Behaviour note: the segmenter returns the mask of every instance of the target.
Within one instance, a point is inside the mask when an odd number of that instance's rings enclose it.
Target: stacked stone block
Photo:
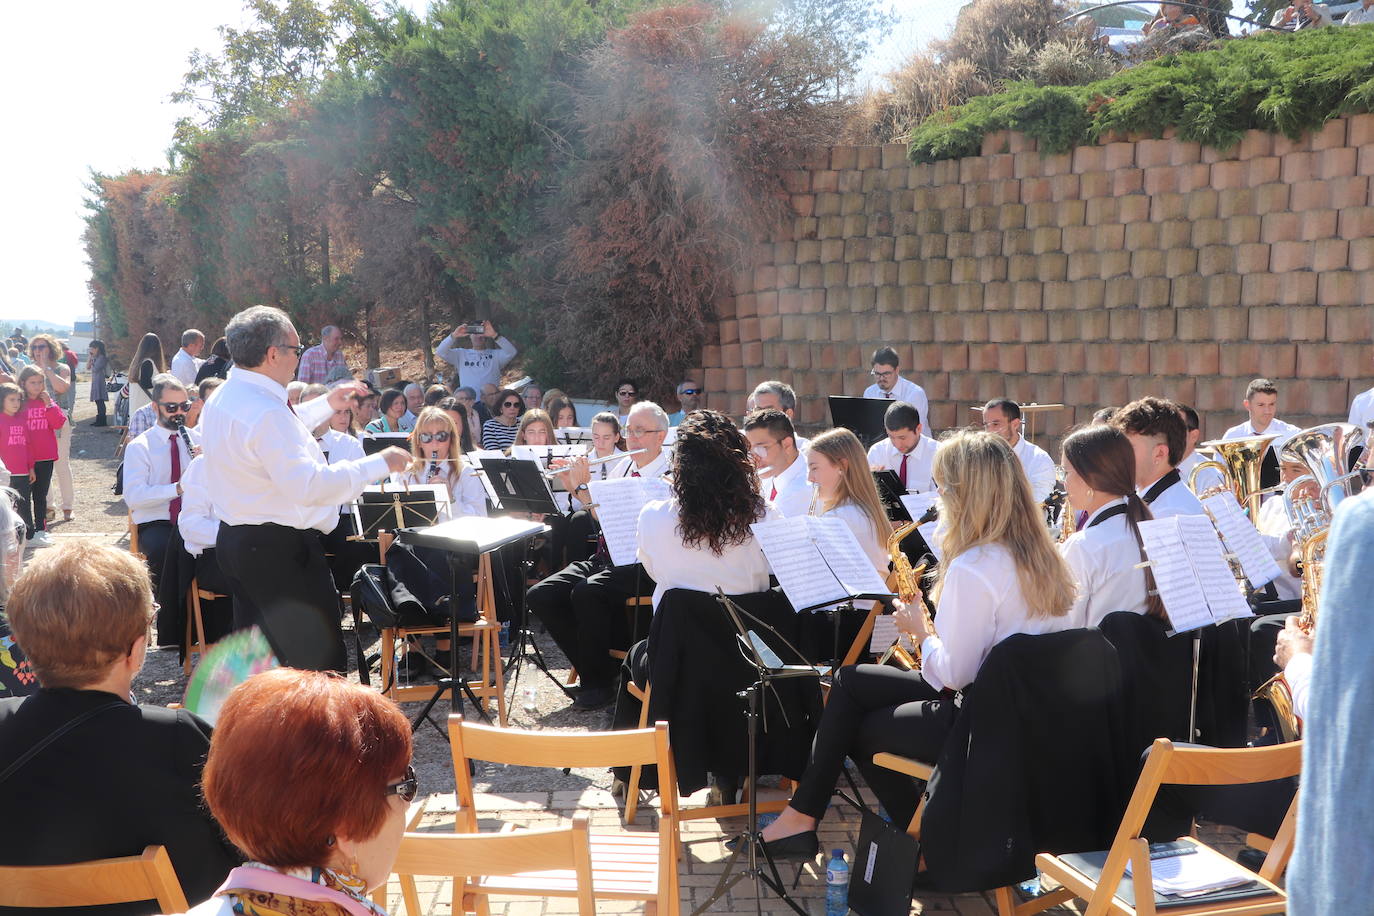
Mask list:
[[[902,146],[822,148],[784,177],[796,215],[755,250],[753,267],[736,275],[733,295],[718,302],[718,332],[702,356],[712,403],[738,415],[753,384],[776,376],[797,388],[801,424],[814,429],[829,422],[824,394],[861,394],[872,349],[889,343],[931,399],[934,426],[943,429],[972,420],[970,407],[994,396],[1069,405],[1040,424],[1042,444],[1052,445],[1066,428],[1087,420],[1095,409],[1147,394],[1168,395],[1198,408],[1208,437],[1243,419],[1239,402],[1249,378],[1268,374],[1281,384],[1281,415],[1300,426],[1344,417],[1351,397],[1374,383],[1371,308],[1374,304],[1374,114],[1337,119],[1299,141],[1255,131],[1226,153],[1171,137],[1114,142],[1043,156],[1024,135],[1002,132],[985,138],[981,156],[912,166]]]

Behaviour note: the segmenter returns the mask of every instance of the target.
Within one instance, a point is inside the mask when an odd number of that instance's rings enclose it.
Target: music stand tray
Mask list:
[[[520,512],[539,515],[550,515],[561,514],[554,500],[547,481],[536,461],[516,459],[483,459],[481,467],[498,508],[505,512]]]
[[[888,399],[874,399],[859,397],[849,397],[830,395],[828,399],[833,426],[842,427],[853,431],[866,449],[887,436],[884,420],[887,409],[896,401]]]

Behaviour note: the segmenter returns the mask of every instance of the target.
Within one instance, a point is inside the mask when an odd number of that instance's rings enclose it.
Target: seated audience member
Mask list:
[[[894,349],[890,347],[883,347],[875,351],[871,359],[871,374],[875,383],[866,388],[863,395],[866,398],[904,401],[914,406],[922,418],[929,418],[929,404],[927,395],[922,387],[900,376],[898,371],[899,359]]]
[[[423,407],[435,406],[444,399],[451,396],[451,391],[444,384],[434,383],[424,390]]]
[[[476,391],[469,387],[461,387],[455,390],[453,397],[457,402],[463,406],[467,418],[468,432],[472,445],[467,451],[480,447],[482,424],[490,417],[486,410],[486,405],[479,399]]]
[[[499,335],[490,321],[482,321],[483,330],[479,333],[465,334],[468,325],[459,325],[439,344],[435,352],[437,358],[452,365],[456,370],[454,385],[484,390],[486,385],[492,385],[493,391],[499,386],[503,369],[517,354],[517,349],[509,340]],[[463,336],[469,336],[472,345],[469,349],[456,346]],[[495,342],[495,348],[488,348],[488,342]]]
[[[519,421],[524,409],[523,401],[518,393],[512,389],[503,389],[498,393],[497,410],[494,416],[482,425],[482,448],[497,451],[505,451],[513,444],[518,434]]]
[[[420,791],[412,762],[412,737],[408,722],[396,705],[371,689],[322,673],[282,668],[255,675],[234,689],[222,708],[203,773],[206,804],[232,841],[253,863],[233,870],[212,899],[190,911],[198,916],[268,916],[275,914],[350,916],[386,916],[367,896],[389,878],[406,824],[407,808]]]
[[[622,425],[627,424],[630,411],[633,405],[639,401],[638,385],[633,379],[623,378],[617,382],[614,391],[614,400],[609,403],[614,405],[617,418]]]
[[[898,607],[898,625],[921,643],[923,666],[917,673],[879,665],[844,666],[837,674],[815,738],[811,761],[788,807],[762,833],[774,856],[814,856],[820,846],[814,829],[826,811],[846,756],[854,760],[895,824],[905,824],[915,812],[918,799],[916,784],[908,777],[871,764],[873,754],[885,751],[924,760],[936,760],[955,719],[954,692],[971,685],[990,649],[1011,635],[1053,633],[1073,627],[1074,586],[1069,568],[1056,551],[1018,460],[1002,436],[963,430],[944,442],[936,457],[934,475],[941,490],[948,527],[943,540],[943,562],[934,594],[940,624],[937,636],[920,603]]]
[[[549,446],[558,444],[556,430],[548,414],[541,408],[527,409],[521,418],[513,445],[540,446]]]
[[[807,452],[808,481],[816,487],[816,500],[810,514],[820,517],[836,517],[843,520],[880,576],[888,573],[889,560],[886,543],[892,528],[868,466],[867,458],[857,437],[847,429],[837,428],[826,431],[812,440]]]
[[[1374,0],[1362,0],[1361,6],[1346,13],[1345,17],[1341,20],[1341,25],[1353,25],[1364,24],[1374,22]]]
[[[751,446],[751,456],[762,480],[763,492],[768,505],[784,517],[807,515],[813,496],[813,489],[808,481],[806,460],[799,451],[791,421],[781,410],[770,408],[759,408],[745,418],[744,433]]]
[[[908,493],[920,493],[933,492],[934,488],[931,475],[937,443],[922,433],[922,416],[917,408],[905,401],[896,401],[885,411],[884,420],[887,437],[875,443],[867,452],[868,463],[873,470],[890,470],[895,472]]]
[[[1172,3],[1163,3],[1156,18],[1144,26],[1142,30],[1146,35],[1154,34],[1160,31],[1169,29],[1176,30],[1201,25],[1200,20],[1180,6]]]
[[[480,402],[479,413],[484,412],[483,422],[490,419],[498,413],[496,405],[501,389],[496,385],[488,383],[481,386],[480,393]]]
[[[0,699],[0,771],[8,771],[4,787],[6,816],[18,827],[0,834],[0,863],[11,866],[53,865],[140,854],[148,844],[165,845],[188,900],[206,899],[241,859],[222,839],[218,825],[204,809],[199,790],[202,763],[209,744],[211,726],[187,711],[131,703],[132,683],[143,664],[154,606],[147,569],[125,550],[77,540],[35,557],[13,590],[6,610],[16,639],[37,674],[41,690],[22,699]],[[155,903],[80,909],[91,914],[149,914],[159,912]]]
[[[704,406],[704,388],[693,376],[689,376],[678,384],[676,391],[679,403],[679,410],[669,416],[670,426],[679,426],[688,414]]]
[[[407,402],[403,392],[393,388],[382,392],[379,401],[379,416],[366,424],[365,431],[369,433],[387,433],[410,432],[414,425],[404,419],[407,409]]]
[[[449,415],[459,432],[459,443],[455,451],[465,454],[472,451],[476,444],[472,438],[472,427],[468,420],[472,415],[469,409],[455,397],[448,397],[443,399],[435,406]]]
[[[1134,451],[1137,492],[1150,509],[1154,519],[1189,514],[1205,514],[1201,504],[1182,478],[1176,466],[1182,457],[1186,440],[1186,429],[1176,405],[1164,399],[1149,397],[1132,402],[1120,409],[1113,419],[1112,425],[1124,432]]]
[[[1077,584],[1077,598],[1070,613],[1074,627],[1095,627],[1107,615],[1121,610],[1167,620],[1163,605],[1155,591],[1152,569],[1139,567],[1145,556],[1138,524],[1153,517],[1135,490],[1134,453],[1124,434],[1113,426],[1101,424],[1078,429],[1063,440],[1061,458],[1069,505],[1085,519],[1076,532],[1058,546]]]
[[[578,673],[582,683],[573,707],[587,711],[612,703],[618,662],[608,655],[610,648],[628,648],[631,634],[624,633],[625,602],[632,597],[653,594],[655,583],[639,563],[614,567],[603,540],[593,558],[574,562],[532,587],[527,594],[528,609],[541,620]],[[668,457],[662,446],[668,429],[666,413],[655,402],[641,401],[632,406],[626,432],[628,451],[642,450],[613,463],[605,479],[632,477],[662,477],[669,471]],[[567,490],[589,504],[588,486],[593,474],[600,474],[600,466],[592,467],[585,457],[574,460],[562,479]],[[592,426],[606,426],[597,419]]]
[[[787,384],[775,379],[758,384],[746,402],[746,417],[756,410],[774,409],[783,412],[795,428],[797,423],[796,412],[797,399],[794,390]],[[793,432],[798,452],[804,452],[809,440]]]
[[[544,391],[537,383],[530,382],[522,390],[521,394],[526,410],[539,409],[543,408]]]
[[[199,431],[191,429],[182,430],[181,424],[188,403],[186,391],[173,375],[163,374],[155,378],[152,391],[158,416],[158,424],[129,443],[124,454],[123,498],[137,527],[140,553],[145,557],[156,590],[166,554],[168,541],[182,507],[183,488],[180,481],[193,456],[186,443],[188,436],[193,446],[199,444]]]
[[[564,397],[558,397],[551,400],[546,399],[547,405],[546,412],[551,419],[556,430],[578,427],[576,408],[572,401]]]
[[[406,383],[402,388],[406,403],[407,409],[402,418],[413,428],[414,423],[421,409],[425,406],[424,399],[424,389],[416,383]]]
[[[354,417],[355,426],[360,429],[366,431],[366,427],[374,420],[380,416],[379,402],[381,393],[372,383],[365,381],[360,382],[367,387],[368,394],[357,400]]]
[[[196,373],[195,382],[199,384],[209,378],[225,379],[232,363],[232,359],[229,352],[226,337],[219,337],[211,347],[211,354],[200,366]]]
[[[1021,408],[1017,403],[1007,398],[997,398],[986,403],[983,412],[983,425],[985,430],[1003,437],[1020,460],[1031,486],[1032,493],[1037,502],[1043,503],[1053,489],[1057,472],[1052,458],[1043,450],[1022,436]]]
[[[541,404],[539,406],[552,416],[553,413],[549,406],[556,400],[570,400],[569,396],[561,389],[555,387],[544,391]]]

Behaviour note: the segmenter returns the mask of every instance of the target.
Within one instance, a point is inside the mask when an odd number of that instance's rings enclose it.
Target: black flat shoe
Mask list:
[[[580,710],[594,710],[604,708],[615,701],[615,691],[609,687],[585,687],[577,693],[573,703],[573,708]]]
[[[765,841],[763,845],[769,855],[775,859],[813,859],[819,854],[820,848],[818,836],[815,829],[794,834],[771,841]],[[726,849],[735,850],[743,838],[737,837],[725,842]]]

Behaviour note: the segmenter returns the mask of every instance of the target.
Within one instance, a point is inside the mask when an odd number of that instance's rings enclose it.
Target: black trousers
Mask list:
[[[233,632],[232,611],[232,597],[228,600],[202,601],[202,620],[205,630],[205,637],[208,642],[213,643]],[[195,559],[195,576],[199,588],[222,595],[232,595],[231,587],[219,566],[214,548],[206,548]]]
[[[815,738],[811,760],[790,804],[798,812],[818,819],[823,817],[847,756],[853,760],[895,823],[903,828],[915,813],[920,793],[913,778],[872,764],[873,754],[885,751],[930,762],[937,761],[956,712],[954,701],[929,685],[918,673],[906,672],[887,666],[866,664],[841,668],[837,673]]]
[[[50,487],[55,461],[51,460],[35,461],[33,469],[35,476],[30,488],[30,497],[32,509],[32,526],[34,530],[42,531],[46,530],[46,518],[48,499],[48,492]]]
[[[33,534],[33,521],[30,503],[31,497],[31,490],[30,483],[27,473],[23,474],[11,474],[9,480],[9,487],[14,490],[19,496],[17,507],[19,514],[25,525],[25,532],[27,538]]]
[[[596,560],[585,560],[572,563],[532,587],[526,597],[528,610],[540,619],[578,672],[582,685],[589,688],[611,687],[617,677],[619,661],[609,655],[609,650],[628,648],[632,635],[626,625],[625,602],[632,597],[652,594],[655,584],[639,564],[611,568]]]
[[[93,425],[98,426],[106,426],[106,401],[102,399],[93,401],[96,407],[97,415]]]
[[[150,574],[154,594],[156,594],[164,565],[168,545],[173,529],[171,522],[167,520],[158,520],[137,525],[139,542],[139,550],[145,558]]]
[[[234,630],[259,625],[282,666],[313,670],[346,670],[347,656],[340,625],[341,611],[320,532],[271,524],[232,526],[221,524],[216,544],[216,556],[234,599]]]

